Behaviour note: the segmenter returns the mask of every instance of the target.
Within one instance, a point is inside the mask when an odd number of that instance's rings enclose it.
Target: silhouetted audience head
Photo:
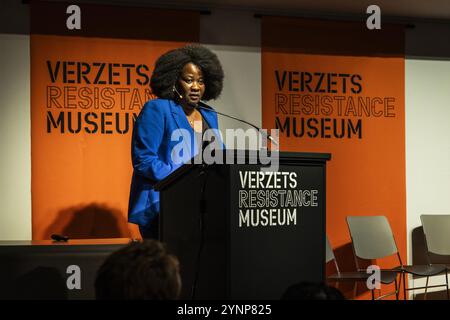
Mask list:
[[[345,300],[344,296],[339,290],[335,288],[322,283],[304,282],[300,282],[300,283],[292,285],[286,290],[281,299],[284,300]]]
[[[181,290],[181,280],[179,272],[179,263],[177,258],[167,252],[165,247],[161,242],[154,240],[146,240],[142,242],[134,242],[119,250],[113,253],[107,258],[98,271],[95,283],[96,299],[141,299],[166,300],[177,299]]]

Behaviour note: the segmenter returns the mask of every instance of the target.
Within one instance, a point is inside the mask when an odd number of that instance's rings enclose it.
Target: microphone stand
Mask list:
[[[200,101],[196,108],[205,110],[233,119],[246,124],[254,128],[260,132],[275,145],[278,146],[279,144],[271,135],[267,133],[257,126],[245,120],[223,113],[220,112],[215,110],[214,109],[203,102]]]
[[[198,177],[203,176],[203,181],[201,186],[200,195],[199,208],[200,206],[199,215],[199,219],[200,241],[196,259],[195,266],[195,271],[194,278],[191,290],[191,299],[194,300],[196,293],[200,270],[201,255],[203,248],[204,244],[205,232],[205,224],[204,222],[206,214],[206,185],[207,183],[209,170],[208,169],[209,165],[202,163],[200,171]],[[202,133],[202,140],[200,148],[201,157],[205,147],[203,143],[203,131]]]
[[[191,297],[194,301],[196,292],[199,275],[200,267],[201,255],[204,244],[205,230],[205,224],[204,222],[206,214],[206,193],[205,193],[208,176],[208,172],[207,165],[202,165],[201,172],[200,170],[199,176],[203,176],[203,182],[201,187],[199,204],[200,204],[199,226],[200,232],[200,241],[196,261],[194,280],[192,286]]]

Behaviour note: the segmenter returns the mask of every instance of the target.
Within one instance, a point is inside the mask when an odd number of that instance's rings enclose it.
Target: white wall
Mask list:
[[[410,58],[406,63],[406,169],[407,191],[407,219],[408,251],[409,263],[411,263],[411,233],[413,229],[421,225],[420,214],[436,214],[445,213],[450,214],[450,61],[415,60]],[[433,284],[441,284],[445,281],[443,277],[436,277],[432,279]],[[420,286],[425,284],[424,278],[410,283],[415,286]]]
[[[260,20],[253,17],[253,12],[247,11],[214,10],[210,15],[201,16],[201,26],[200,41],[216,53],[222,64],[225,73],[224,88],[221,97],[216,101],[211,101],[210,104],[214,106],[216,110],[247,121],[261,127],[261,61],[260,38]],[[237,121],[219,115],[219,126],[224,135],[226,129],[234,129],[241,128],[246,130],[252,127]],[[227,143],[225,135],[224,137],[225,143]]]
[[[31,239],[31,156],[30,121],[30,79],[29,36],[0,34],[0,68],[1,72],[0,81],[0,190],[0,240],[24,240]]]
[[[217,111],[239,118],[254,124],[260,127],[262,122],[261,115],[261,55],[260,48],[210,45],[206,45],[217,54],[222,64],[225,73],[224,88],[221,96],[218,100],[210,103],[215,107]],[[251,127],[238,121],[224,117],[219,115],[219,126],[225,135],[225,129],[239,128],[248,129]]]

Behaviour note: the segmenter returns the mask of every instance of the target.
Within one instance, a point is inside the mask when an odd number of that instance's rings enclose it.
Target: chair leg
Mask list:
[[[374,291],[376,290],[372,289],[371,290],[371,294],[372,300],[375,300]]]
[[[446,283],[446,288],[447,300],[448,300],[450,299],[449,295],[448,280],[448,273],[447,269],[445,273]]]
[[[426,281],[425,289],[424,300],[427,300],[427,292],[428,286],[429,276],[427,276]]]
[[[405,279],[407,279],[406,272],[402,272],[403,284],[403,290],[404,296],[404,300],[407,300],[407,296],[406,283],[407,280]]]
[[[397,284],[397,279],[395,279],[395,288],[396,300],[399,300],[399,292]]]

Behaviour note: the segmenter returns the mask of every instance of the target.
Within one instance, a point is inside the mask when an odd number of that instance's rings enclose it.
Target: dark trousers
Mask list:
[[[140,233],[143,239],[154,239],[159,240],[159,215],[154,219],[153,219],[149,225],[145,226],[139,226]]]

